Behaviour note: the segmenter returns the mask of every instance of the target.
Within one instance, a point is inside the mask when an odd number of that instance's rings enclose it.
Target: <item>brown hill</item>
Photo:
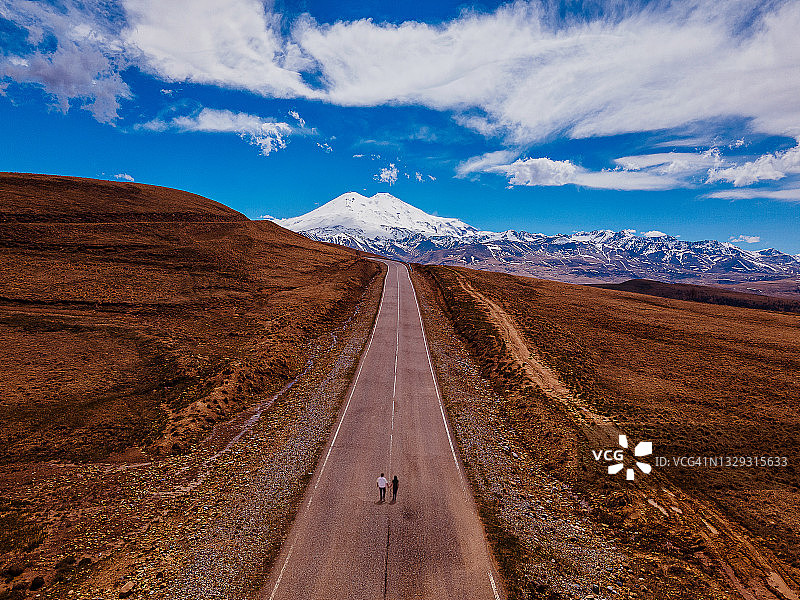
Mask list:
[[[153,186],[40,175],[0,174],[0,416],[0,463],[56,459],[77,460],[102,459],[116,452],[182,453],[215,423],[226,419],[287,383],[305,365],[308,340],[323,334],[351,314],[378,268],[349,250],[318,243],[267,222],[255,222],[220,204],[194,194]]]
[[[424,287],[430,287],[486,377],[502,398],[502,420],[491,435],[519,442],[534,464],[519,464],[522,490],[536,486],[526,473],[546,472],[566,483],[602,530],[610,525],[619,545],[636,557],[636,580],[643,591],[634,597],[664,598],[793,597],[800,575],[800,491],[797,467],[800,456],[800,415],[796,401],[800,394],[800,315],[684,301],[461,268],[424,266],[414,268]],[[620,433],[629,435],[633,443],[652,440],[653,454],[664,460],[650,475],[637,474],[634,483],[607,473],[607,465],[591,453],[615,447]],[[454,420],[470,421],[468,401],[455,397],[450,404]],[[514,523],[510,530],[522,531],[521,523]]]
[[[195,194],[173,189],[142,184],[34,174],[10,173],[0,173],[0,197],[2,201],[0,208],[0,222],[102,222],[173,221],[248,221],[246,217],[224,205]]]
[[[715,287],[689,284],[666,283],[647,279],[635,279],[615,284],[591,284],[592,287],[638,293],[661,297],[698,302],[785,312],[800,312],[800,301],[780,298]]]

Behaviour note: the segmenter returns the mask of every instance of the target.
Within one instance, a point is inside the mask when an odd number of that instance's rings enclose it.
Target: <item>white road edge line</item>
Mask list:
[[[379,320],[382,309],[385,296],[386,284],[389,274],[389,265],[386,262],[387,270],[381,297],[381,300],[367,347],[362,357],[357,374],[353,382],[350,394],[325,458],[319,472],[306,506],[310,506],[315,492],[318,486],[334,445],[340,429],[345,417],[355,390],[364,363],[372,343]],[[268,600],[273,600],[276,594],[286,568],[294,548],[294,542],[290,546],[280,572],[270,596]]]
[[[412,289],[418,314],[419,321],[425,347],[430,370],[440,408],[444,426],[446,431],[451,452],[461,483],[462,489],[466,495],[467,491],[463,474],[455,451],[452,437],[446,417],[438,384],[433,368],[429,349],[422,320],[418,301],[416,297],[416,292],[410,278],[409,270],[406,266],[406,274]]]
[[[467,494],[464,477],[455,451],[451,433],[446,418],[437,379],[435,375],[427,342],[427,339],[422,321],[420,307],[417,299],[416,292],[410,277],[410,272],[406,264],[406,273],[412,289],[418,313],[419,320],[425,346],[431,374],[440,406],[443,422],[446,430],[451,451],[456,467],[460,477],[463,491]],[[487,572],[492,590],[495,600],[501,600],[494,577],[490,568]],[[489,558],[491,564],[491,555]]]
[[[493,592],[496,600],[500,600],[500,598],[496,584],[495,580],[491,571],[492,570],[487,570],[488,575],[492,589]]]
[[[396,349],[394,367],[394,374],[392,400],[391,415],[390,440],[389,447],[389,462],[388,473],[392,474],[393,438],[395,410],[395,403],[397,376],[397,371],[399,351],[399,336],[400,314],[400,292],[399,267],[396,267],[397,293],[397,312],[396,335]]]
[[[274,600],[275,595],[277,591],[279,585],[284,574],[288,561],[292,554],[295,545],[291,545],[289,549],[286,559],[282,567],[271,595],[270,596],[269,600]]]

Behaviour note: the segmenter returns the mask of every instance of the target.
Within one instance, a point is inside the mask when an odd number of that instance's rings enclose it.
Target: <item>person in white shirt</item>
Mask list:
[[[379,502],[384,502],[385,500],[386,491],[388,482],[383,473],[382,472],[380,476],[377,480],[377,486],[379,490],[380,498]]]

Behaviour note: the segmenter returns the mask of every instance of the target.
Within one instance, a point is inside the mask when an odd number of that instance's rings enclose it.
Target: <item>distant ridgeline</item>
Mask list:
[[[589,284],[593,287],[630,292],[673,299],[749,308],[787,312],[800,313],[800,301],[727,290],[715,287],[685,284],[666,283],[643,279],[636,279],[617,284]]]

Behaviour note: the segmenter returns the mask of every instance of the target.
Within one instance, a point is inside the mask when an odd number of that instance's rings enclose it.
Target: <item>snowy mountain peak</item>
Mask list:
[[[342,235],[356,236],[366,239],[401,239],[416,234],[435,237],[444,236],[456,236],[461,237],[477,234],[476,229],[458,219],[440,217],[428,214],[388,193],[378,193],[370,197],[354,192],[347,192],[304,215],[292,218],[274,220],[277,224],[292,230],[319,235],[324,232],[328,236]]]
[[[719,278],[727,282],[765,278],[800,276],[800,261],[796,258],[771,249],[758,252],[743,250],[730,243],[711,240],[688,242],[655,231],[639,235],[633,229],[580,231],[569,234],[546,235],[510,230],[499,233],[480,231],[458,219],[431,215],[387,193],[380,193],[367,197],[356,192],[347,192],[304,215],[292,218],[273,220],[278,224],[317,240],[335,243],[401,260],[437,264],[454,264],[577,281],[616,281],[633,278],[686,281],[690,278]]]

